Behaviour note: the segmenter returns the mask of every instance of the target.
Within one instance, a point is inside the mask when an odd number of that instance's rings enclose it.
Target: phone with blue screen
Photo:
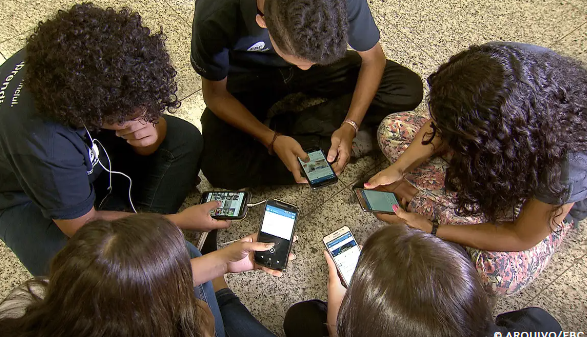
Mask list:
[[[255,262],[268,268],[281,271],[286,268],[293,240],[295,226],[299,212],[296,207],[278,200],[268,200],[265,207],[265,211],[261,228],[259,232],[257,241],[265,243],[274,243],[273,247],[266,251],[258,251],[254,253]]]
[[[335,264],[343,285],[347,288],[350,283],[359,259],[361,251],[357,242],[347,226],[345,226],[323,238],[323,241],[327,249]]]
[[[322,187],[336,183],[338,179],[330,164],[327,160],[322,150],[318,148],[313,148],[306,151],[310,159],[307,163],[298,158],[303,170],[304,174],[312,188],[317,188]]]
[[[401,206],[396,195],[391,192],[386,192],[374,190],[368,190],[360,188],[353,189],[354,190],[360,205],[363,210],[367,212],[383,213],[392,214],[396,214],[393,210],[393,205]]]

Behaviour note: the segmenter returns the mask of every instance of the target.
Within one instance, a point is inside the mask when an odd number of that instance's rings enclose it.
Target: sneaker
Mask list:
[[[353,141],[352,145],[351,158],[357,159],[363,157],[373,151],[374,146],[373,145],[373,138],[370,132],[366,130],[359,130],[359,131]]]

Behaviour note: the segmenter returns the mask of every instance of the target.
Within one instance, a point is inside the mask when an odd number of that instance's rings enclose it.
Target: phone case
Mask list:
[[[245,218],[248,212],[248,208],[247,204],[249,203],[251,197],[251,193],[247,192],[235,191],[208,191],[203,193],[202,194],[202,198],[201,196],[200,204],[206,203],[205,198],[205,197],[208,193],[221,192],[239,193],[243,193],[245,194],[245,198],[243,200],[244,205],[242,214],[241,214],[237,216],[221,216],[223,215],[216,216],[212,215],[212,218],[219,220],[231,220],[236,221],[241,220]]]

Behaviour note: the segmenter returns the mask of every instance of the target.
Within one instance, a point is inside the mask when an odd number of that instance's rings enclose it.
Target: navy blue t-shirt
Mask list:
[[[191,59],[192,65],[198,74],[211,81],[219,81],[227,77],[229,73],[242,71],[265,67],[285,67],[290,65],[281,58],[274,50],[269,38],[268,30],[260,27],[256,22],[257,8],[257,0],[197,0],[192,28]],[[358,51],[365,51],[374,47],[379,40],[380,34],[372,16],[366,0],[347,0],[347,14],[349,22],[348,34],[350,47]]]
[[[0,68],[0,165],[0,211],[7,208],[32,201],[41,209],[45,217],[53,219],[74,219],[86,214],[94,206],[95,194],[92,184],[102,170],[91,150],[91,143],[85,129],[76,130],[43,118],[37,111],[31,94],[22,83],[26,65],[24,61],[25,51],[21,50],[5,62]]]

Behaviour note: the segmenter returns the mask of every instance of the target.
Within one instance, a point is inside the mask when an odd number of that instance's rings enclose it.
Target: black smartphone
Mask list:
[[[272,243],[276,244],[270,250],[264,251],[257,251],[254,255],[256,263],[275,270],[284,270],[287,266],[289,254],[292,246],[295,226],[299,212],[295,206],[276,200],[267,200],[265,207],[265,211],[262,224],[258,236],[257,242]]]
[[[355,188],[354,190],[360,205],[363,210],[367,212],[375,212],[382,213],[395,214],[392,207],[395,205],[401,207],[395,194],[391,192],[386,192],[374,190],[368,190],[361,188]]]
[[[250,192],[232,191],[210,191],[202,193],[201,203],[204,203],[216,200],[222,203],[220,207],[211,211],[211,216],[216,219],[223,220],[236,220],[243,219],[246,215],[248,209],[247,205],[250,198]]]
[[[310,159],[307,163],[298,158],[303,170],[304,174],[312,188],[317,188],[333,184],[337,182],[338,178],[333,170],[324,153],[320,148],[312,148],[306,151]]]

